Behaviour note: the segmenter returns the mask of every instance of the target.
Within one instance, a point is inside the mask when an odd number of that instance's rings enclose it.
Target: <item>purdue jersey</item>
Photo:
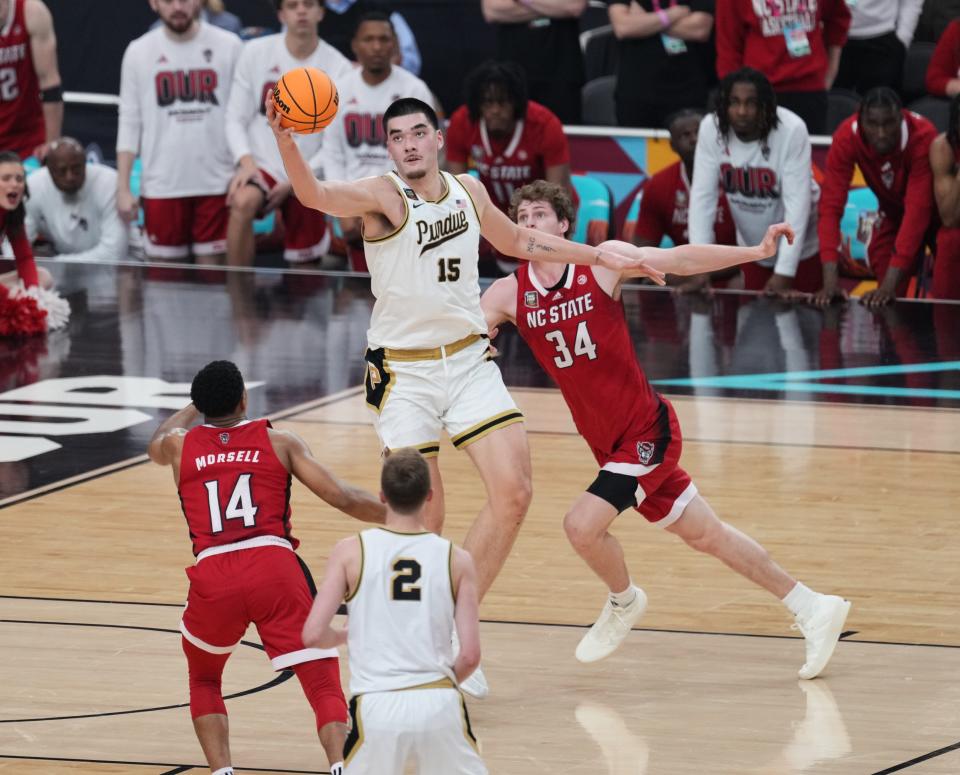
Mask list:
[[[374,527],[360,533],[362,565],[357,587],[347,602],[349,620],[348,643],[350,658],[350,693],[354,695],[411,688],[447,678],[454,680],[452,644],[455,606],[452,585],[452,543],[430,532],[407,534]]]
[[[376,239],[365,239],[364,246],[375,302],[368,334],[369,348],[419,349],[436,347],[454,342],[473,334],[485,334],[487,329],[480,305],[478,262],[480,223],[473,201],[464,187],[452,174],[441,172],[445,193],[435,202],[424,200],[394,171],[385,175],[400,191],[406,210],[403,222],[392,234]]]

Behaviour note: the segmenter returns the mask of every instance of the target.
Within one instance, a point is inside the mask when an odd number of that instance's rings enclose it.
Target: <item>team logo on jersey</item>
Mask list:
[[[224,432],[219,434],[219,439],[222,444],[228,444],[230,437],[230,433]]]
[[[642,465],[647,465],[653,457],[655,452],[655,446],[654,442],[642,441],[637,443],[637,454]]]
[[[417,230],[417,244],[422,246],[420,255],[462,234],[466,233],[469,229],[469,225],[466,210],[459,210],[454,212],[450,212],[442,218],[432,223],[418,220],[416,224]]]
[[[888,189],[892,188],[895,178],[895,173],[890,162],[889,161],[884,163],[881,169],[881,178],[883,183]]]
[[[417,196],[415,192],[410,188],[404,188],[403,191],[407,198],[411,200],[416,200]]]
[[[582,274],[578,276],[577,281],[578,285],[582,286],[586,284],[588,280],[587,281],[587,276],[584,274]]]
[[[539,294],[535,291],[526,291],[524,295],[524,303],[526,307],[533,308],[537,308],[539,305]]]

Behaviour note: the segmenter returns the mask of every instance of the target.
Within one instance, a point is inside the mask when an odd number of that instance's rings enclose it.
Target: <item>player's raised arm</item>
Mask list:
[[[637,247],[625,242],[613,240],[602,243],[597,247],[642,259],[645,267],[676,275],[694,275],[718,270],[771,257],[777,254],[779,239],[784,238],[792,245],[795,233],[789,224],[781,223],[769,227],[762,242],[757,246],[749,247],[718,245],[683,245],[665,249],[648,247]],[[625,277],[647,276],[645,272],[627,268],[620,273]]]
[[[306,206],[337,217],[360,217],[368,213],[384,212],[385,206],[383,202],[385,197],[396,196],[396,189],[387,181],[381,178],[366,178],[355,182],[319,181],[300,151],[293,138],[293,130],[282,128],[280,124],[280,114],[275,110],[272,100],[268,99],[266,103],[267,118],[274,133],[284,166],[297,199]]]
[[[286,456],[291,474],[304,484],[316,495],[333,507],[361,521],[382,524],[385,519],[385,506],[373,494],[342,481],[317,461],[306,443],[294,433],[289,431],[271,431],[271,440],[282,449],[277,451]]]
[[[324,577],[318,588],[312,607],[303,627],[302,638],[304,645],[311,648],[334,648],[347,642],[347,631],[331,627],[332,621],[339,608],[340,604],[349,593],[348,566],[350,561],[359,566],[361,554],[360,540],[358,536],[352,536],[337,543],[331,553]]]
[[[468,191],[477,208],[481,224],[481,233],[500,253],[525,260],[602,266],[617,271],[631,270],[631,276],[646,276],[662,286],[665,282],[663,272],[652,268],[636,252],[636,248],[628,254],[620,250],[585,245],[539,231],[521,227],[514,223],[493,204],[483,185],[468,175],[462,175],[457,178]]]
[[[148,454],[152,461],[161,465],[169,465],[177,462],[186,432],[202,415],[191,402],[190,404],[172,415],[159,425],[148,444]]]

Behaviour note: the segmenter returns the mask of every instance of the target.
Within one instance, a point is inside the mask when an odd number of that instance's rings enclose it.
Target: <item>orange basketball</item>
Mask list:
[[[302,67],[287,72],[278,81],[273,92],[274,107],[281,116],[280,126],[293,128],[296,133],[309,134],[321,130],[330,124],[338,111],[339,97],[336,86],[326,73],[314,67]]]

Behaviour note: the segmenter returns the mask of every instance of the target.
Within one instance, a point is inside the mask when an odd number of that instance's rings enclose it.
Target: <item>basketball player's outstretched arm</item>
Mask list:
[[[361,521],[382,524],[385,520],[385,508],[378,498],[363,489],[351,485],[341,480],[317,461],[306,443],[293,432],[270,430],[270,436],[275,448],[282,457],[292,475],[304,484],[315,494],[331,506]]]
[[[480,663],[481,655],[479,632],[479,607],[474,564],[469,553],[454,545],[452,565],[455,602],[454,622],[460,645],[460,651],[453,666],[453,670],[458,682],[462,682],[474,672]]]
[[[648,265],[645,259],[638,255],[636,247],[623,243],[617,244],[631,248],[630,253],[618,248],[592,247],[539,231],[521,227],[512,221],[493,204],[483,184],[468,175],[462,175],[457,178],[468,191],[477,208],[481,226],[481,233],[500,253],[525,260],[602,266],[615,271],[631,270],[631,276],[644,276],[661,285],[665,284],[663,272]]]
[[[780,238],[786,238],[789,244],[793,244],[794,232],[789,224],[781,223],[769,227],[762,242],[757,246],[749,247],[718,245],[682,245],[666,249],[647,247],[640,248],[625,242],[613,240],[602,243],[597,247],[642,259],[644,266],[666,273],[681,275],[696,275],[776,256]],[[620,274],[625,277],[647,276],[644,272],[626,268]]]
[[[148,445],[148,454],[152,461],[160,465],[173,465],[179,462],[183,441],[188,429],[203,416],[191,402],[190,404],[172,415],[160,424],[155,431]],[[178,473],[175,469],[174,475],[176,479]]]
[[[517,286],[517,281],[515,273],[494,281],[481,297],[481,306],[491,339],[494,338],[496,330],[504,322],[515,322]]]
[[[266,101],[267,117],[275,136],[282,160],[293,190],[298,200],[306,206],[337,217],[360,217],[370,213],[381,213],[390,205],[384,204],[391,196],[396,198],[396,189],[383,178],[367,178],[352,182],[330,181],[319,181],[296,145],[292,129],[285,129],[280,126],[280,117],[274,108],[271,100]],[[398,205],[401,212],[404,205],[398,200]]]
[[[331,553],[324,577],[319,586],[310,612],[303,626],[302,639],[305,646],[313,648],[334,648],[345,643],[347,639],[347,630],[332,627],[332,621],[341,603],[355,587],[360,566],[362,562],[360,540],[358,536],[353,536],[337,543]]]

